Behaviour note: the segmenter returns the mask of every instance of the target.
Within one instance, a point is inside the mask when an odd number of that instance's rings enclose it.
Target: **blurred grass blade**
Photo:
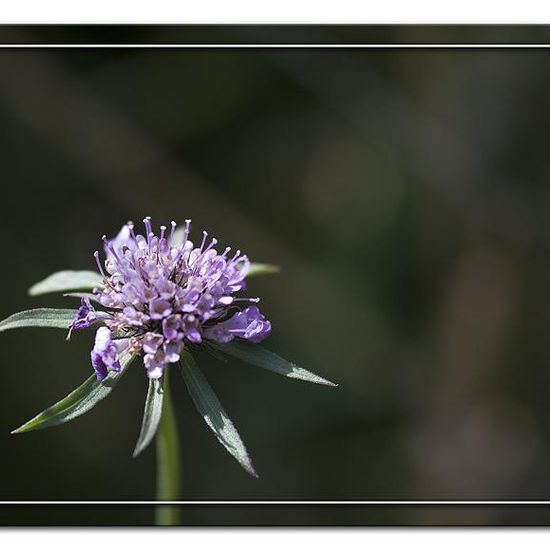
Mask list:
[[[141,429],[133,455],[135,459],[150,443],[155,435],[161,418],[164,391],[163,384],[164,377],[159,380],[149,379],[149,383],[146,398],[143,419]]]
[[[270,274],[279,273],[281,270],[280,266],[275,265],[271,264],[255,263],[251,263],[249,270],[246,277],[251,277],[253,276]]]
[[[14,314],[0,322],[0,332],[12,329],[28,327],[42,327],[68,329],[74,317],[75,313],[75,309],[62,309],[40,308],[19,312]]]
[[[135,356],[124,352],[120,357],[121,369],[118,373],[111,371],[104,380],[98,381],[95,374],[89,377],[85,382],[66,397],[45,410],[18,428],[12,431],[11,434],[21,433],[53,426],[64,423],[77,417],[87,412],[110,393]]]
[[[189,392],[197,409],[216,436],[219,441],[226,449],[251,476],[258,477],[245,447],[235,427],[222,407],[217,397],[203,375],[190,353],[184,353],[182,358],[181,371]]]
[[[284,359],[276,354],[256,344],[240,340],[235,339],[230,342],[225,344],[217,344],[211,343],[215,348],[222,352],[254,365],[288,377],[315,383],[333,386],[338,385],[325,379]]]
[[[35,284],[28,290],[28,294],[33,296],[38,295],[55,292],[62,292],[76,290],[90,290],[94,288],[103,286],[101,274],[91,271],[84,270],[80,271],[65,270],[54,273],[43,280]]]

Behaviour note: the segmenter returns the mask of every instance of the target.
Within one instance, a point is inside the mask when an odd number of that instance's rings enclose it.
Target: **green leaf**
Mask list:
[[[12,431],[11,434],[21,433],[53,426],[64,423],[77,417],[85,413],[91,409],[100,401],[109,395],[136,355],[131,355],[124,351],[120,356],[121,370],[117,372],[110,371],[106,378],[102,381],[98,381],[95,374],[91,376],[80,386],[63,399],[48,408],[18,428]]]
[[[275,265],[271,264],[258,263],[253,262],[250,265],[250,267],[246,277],[250,277],[260,275],[279,273],[281,270],[280,266]]]
[[[248,453],[235,427],[222,407],[218,399],[191,355],[186,352],[183,356],[183,360],[181,364],[181,371],[189,392],[197,409],[216,436],[218,440],[250,475],[258,477]]]
[[[29,295],[38,295],[55,292],[62,292],[74,290],[90,290],[94,288],[98,288],[103,286],[103,280],[100,274],[92,271],[83,270],[79,271],[66,270],[54,273],[31,287],[28,291]]]
[[[155,435],[161,418],[164,391],[163,388],[163,379],[157,380],[149,379],[148,389],[145,404],[143,419],[141,429],[133,455],[134,458],[140,454],[149,444]]]
[[[249,363],[285,376],[310,382],[332,386],[338,385],[325,379],[284,359],[276,354],[256,344],[240,340],[235,339],[230,342],[225,344],[219,344],[211,343],[215,348],[226,354],[237,358]]]
[[[68,329],[74,317],[75,313],[75,309],[62,309],[40,308],[19,312],[14,314],[0,322],[0,332],[12,329],[27,327],[42,327]]]

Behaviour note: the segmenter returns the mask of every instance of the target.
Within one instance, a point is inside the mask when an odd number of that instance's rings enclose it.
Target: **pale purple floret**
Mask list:
[[[85,298],[81,298],[81,305],[75,314],[74,319],[70,326],[70,330],[79,330],[87,328],[94,322],[97,320],[97,313],[91,303],[89,299],[84,297]]]
[[[73,330],[82,330],[88,328],[96,322],[103,320],[111,319],[112,315],[103,311],[96,311],[92,305],[89,298],[85,297],[81,297],[81,305],[75,313],[74,318],[69,328],[67,339],[70,339]]]
[[[96,333],[95,344],[91,354],[91,359],[92,365],[96,373],[98,380],[103,380],[107,375],[109,371],[120,371],[121,366],[118,357],[119,350],[111,338],[111,332],[108,327],[103,326],[98,329]]]
[[[255,305],[239,310],[239,302],[258,302],[258,298],[239,298],[234,295],[245,288],[245,279],[250,267],[249,259],[238,251],[231,256],[229,247],[219,254],[215,248],[216,238],[207,243],[207,233],[204,231],[200,246],[195,247],[189,239],[190,220],[186,221],[182,236],[179,240],[174,233],[176,224],[172,222],[170,232],[162,225],[158,237],[152,230],[150,218],[145,218],[145,235],[136,234],[132,223],[128,222],[114,239],[104,239],[106,258],[103,270],[97,251],[95,255],[98,267],[104,279],[104,290],[94,289],[95,298],[109,312],[96,312],[88,301],[83,301],[71,329],[82,328],[93,320],[93,315],[101,315],[106,326],[99,328],[92,356],[92,363],[99,377],[119,367],[117,349],[122,343],[133,352],[142,351],[148,376],[152,378],[161,378],[165,364],[177,362],[186,346],[198,345],[209,340],[224,344],[236,337],[258,342],[269,334],[271,326]],[[112,332],[117,334],[116,343],[111,340]]]
[[[229,326],[229,331],[237,337],[243,338],[255,343],[260,342],[270,334],[271,330],[271,324],[259,310],[256,306],[252,306],[236,314],[227,322]]]
[[[209,328],[205,330],[205,337],[220,343],[226,343],[230,341],[235,337],[239,337],[257,343],[261,341],[268,336],[271,331],[271,323],[267,321],[256,306],[251,306],[237,313],[232,317],[226,321]]]

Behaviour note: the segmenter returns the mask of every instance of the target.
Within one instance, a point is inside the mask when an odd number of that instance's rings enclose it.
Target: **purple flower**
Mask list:
[[[252,306],[236,314],[227,322],[229,326],[229,331],[236,336],[249,340],[252,342],[257,343],[261,341],[269,335],[271,331],[271,323],[265,319],[264,315],[259,310],[256,306]]]
[[[205,333],[206,337],[219,343],[226,343],[230,341],[235,337],[239,337],[257,343],[261,341],[268,336],[271,331],[271,323],[267,321],[256,306],[251,306],[237,313],[227,321],[220,323],[208,328]]]
[[[98,329],[96,333],[95,344],[91,354],[91,359],[92,365],[96,373],[98,380],[103,380],[107,375],[109,370],[116,371],[120,371],[121,367],[118,358],[118,350],[116,345],[111,339],[111,332],[107,327],[103,326]]]
[[[238,251],[231,256],[229,247],[219,254],[215,247],[218,240],[212,239],[207,243],[207,233],[203,232],[201,243],[197,247],[189,240],[190,220],[186,220],[182,239],[176,244],[174,236],[176,225],[173,221],[169,232],[165,226],[160,226],[160,235],[155,235],[149,218],[145,218],[145,235],[136,234],[132,223],[128,222],[113,240],[103,237],[106,259],[102,267],[97,251],[95,255],[99,270],[104,279],[104,288],[94,290],[95,298],[107,311],[96,312],[88,301],[83,300],[70,329],[84,328],[99,318],[106,324],[98,330],[92,356],[92,364],[99,378],[104,378],[109,370],[119,369],[117,344],[124,342],[134,351],[142,350],[146,370],[149,378],[161,378],[165,364],[177,362],[186,346],[200,346],[204,341],[227,342],[236,337],[258,343],[270,333],[271,326],[255,305],[239,310],[239,303],[258,303],[258,298],[240,298],[235,295],[245,289],[245,279],[250,266],[249,259]],[[116,342],[111,339],[114,332],[117,336]]]
[[[89,299],[87,298],[81,298],[81,305],[75,314],[74,319],[70,327],[70,331],[75,330],[79,330],[88,328],[91,324],[97,320],[97,314]]]
[[[75,313],[73,321],[69,327],[69,332],[67,338],[69,340],[73,330],[80,330],[88,328],[93,324],[99,321],[107,319],[111,319],[112,316],[109,313],[101,311],[96,311],[92,305],[89,298],[83,297],[81,300],[81,305]]]

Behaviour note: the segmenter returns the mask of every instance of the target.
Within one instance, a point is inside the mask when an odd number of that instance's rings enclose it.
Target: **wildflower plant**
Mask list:
[[[190,240],[190,219],[179,229],[173,221],[170,227],[162,226],[158,235],[154,232],[150,218],[144,218],[144,235],[137,233],[132,222],[126,223],[114,239],[103,238],[104,258],[96,251],[94,255],[98,271],[59,271],[31,287],[29,293],[34,296],[58,291],[81,300],[79,309],[33,309],[14,314],[0,323],[0,331],[24,327],[46,327],[67,329],[67,341],[81,331],[92,328],[96,336],[89,356],[93,374],[71,393],[12,432],[21,433],[61,424],[82,415],[111,393],[118,381],[139,356],[148,381],[142,425],[134,452],[134,458],[157,436],[157,496],[161,501],[179,498],[179,454],[175,421],[168,385],[168,376],[172,366],[181,373],[194,404],[219,441],[249,474],[257,477],[253,464],[237,431],[194,360],[199,351],[207,351],[218,357],[231,356],[288,377],[326,385],[336,385],[289,362],[259,345],[271,333],[271,325],[258,307],[259,298],[245,296],[246,280],[252,276],[276,272],[278,268],[272,265],[252,263],[238,250],[233,253],[229,247],[220,252],[216,249],[217,242],[204,231],[198,247]],[[167,516],[159,522],[170,522]]]

